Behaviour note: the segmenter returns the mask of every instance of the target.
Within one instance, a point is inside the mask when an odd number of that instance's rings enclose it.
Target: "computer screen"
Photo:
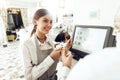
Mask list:
[[[101,26],[85,25],[75,25],[75,27],[73,35],[73,45],[71,49],[72,53],[73,51],[76,56],[76,53],[78,58],[78,56],[80,57],[84,57],[86,55],[91,54],[100,50],[101,50],[106,47],[110,47],[113,46],[113,41],[114,41],[113,39],[115,38],[112,38],[112,31],[113,31],[112,27],[108,26]]]

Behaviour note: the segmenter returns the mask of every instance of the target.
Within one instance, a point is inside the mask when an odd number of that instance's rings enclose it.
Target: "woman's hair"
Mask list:
[[[33,17],[33,23],[34,27],[32,31],[30,36],[32,36],[36,31],[37,23],[36,25],[35,20],[40,20],[38,19],[48,14],[50,14],[47,9],[38,9],[35,13]]]
[[[69,36],[68,32],[65,32],[64,30],[62,31],[56,36],[55,41],[58,42],[64,42],[67,38],[67,40],[70,39],[70,34]]]

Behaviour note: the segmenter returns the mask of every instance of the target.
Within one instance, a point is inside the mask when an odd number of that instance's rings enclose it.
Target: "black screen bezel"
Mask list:
[[[104,26],[90,25],[75,25],[75,26],[72,38],[73,39],[73,43],[74,41],[75,34],[77,27],[83,28],[87,28],[100,29],[106,29],[107,31],[104,43],[103,48],[107,47],[111,47],[113,42],[112,41],[114,40],[111,40],[112,32],[113,32],[113,28],[110,26]],[[71,47],[70,51],[72,51],[75,59],[79,60],[79,59],[84,57],[89,54],[90,54],[90,53],[83,51],[78,50],[72,47]]]

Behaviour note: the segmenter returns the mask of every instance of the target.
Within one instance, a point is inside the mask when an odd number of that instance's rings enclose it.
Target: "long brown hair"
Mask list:
[[[47,9],[38,9],[35,13],[33,17],[33,23],[34,27],[31,33],[30,37],[36,32],[37,24],[36,25],[35,20],[39,20],[39,18],[48,14],[50,14]]]

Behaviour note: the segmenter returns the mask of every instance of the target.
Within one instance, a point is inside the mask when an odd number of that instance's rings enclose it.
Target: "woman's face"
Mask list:
[[[43,34],[48,34],[50,29],[51,29],[52,25],[52,17],[49,15],[45,15],[45,16],[38,18],[40,19],[36,21],[37,25],[37,31]]]

